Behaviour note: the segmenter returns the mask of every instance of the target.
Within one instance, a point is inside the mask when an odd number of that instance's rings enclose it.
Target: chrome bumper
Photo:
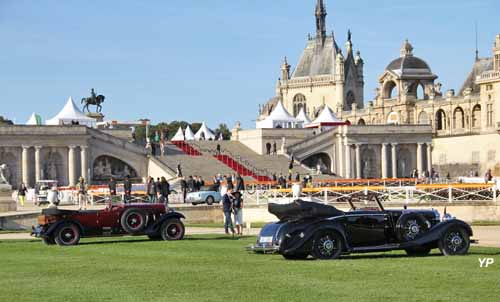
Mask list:
[[[266,254],[270,254],[277,253],[279,250],[279,246],[273,245],[265,245],[256,244],[248,246],[247,245],[246,250],[249,252],[259,253]]]

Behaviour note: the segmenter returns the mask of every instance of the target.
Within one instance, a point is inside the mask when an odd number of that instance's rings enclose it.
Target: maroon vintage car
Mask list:
[[[38,219],[38,226],[34,227],[32,235],[40,238],[47,244],[57,244],[62,246],[75,245],[79,243],[80,238],[85,237],[111,236],[128,235],[147,235],[150,239],[157,240],[180,240],[184,238],[185,228],[181,220],[186,217],[182,214],[167,208],[162,204],[118,204],[116,205],[108,205],[105,209],[99,210],[67,210],[55,208],[50,208],[44,209]]]

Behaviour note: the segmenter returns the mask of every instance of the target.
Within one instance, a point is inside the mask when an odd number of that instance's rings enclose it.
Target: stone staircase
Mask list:
[[[259,175],[267,175],[269,176],[275,173],[279,176],[279,173],[288,174],[288,168],[290,161],[288,157],[281,155],[260,155],[241,143],[236,141],[194,141],[189,143],[196,148],[204,153],[207,152],[211,152],[215,153],[216,151],[217,144],[220,144],[222,154],[229,154],[245,166],[251,166],[260,171]],[[295,162],[293,172],[298,172],[302,175],[308,174],[312,172],[311,170],[304,167]]]
[[[299,161],[303,161],[308,157],[326,148],[332,144],[332,141],[336,142],[335,138],[335,134],[337,130],[334,128],[311,137],[304,140],[298,143],[291,145],[286,148],[286,154],[293,154],[295,159]]]
[[[207,181],[211,181],[212,177],[217,174],[227,175],[235,173],[234,171],[210,155],[200,154],[195,156],[185,153],[184,150],[169,142],[166,145],[166,155],[160,156],[156,156],[154,158],[174,171],[178,170],[176,165],[181,164],[182,172],[184,176],[195,175],[202,176]]]

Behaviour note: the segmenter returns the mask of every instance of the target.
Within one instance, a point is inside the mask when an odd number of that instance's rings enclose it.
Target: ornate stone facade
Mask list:
[[[276,96],[260,109],[259,118],[261,119],[270,113],[278,100],[282,100],[287,110],[296,116],[300,107],[304,107],[308,116],[314,120],[320,107],[325,105],[333,109],[339,119],[349,122],[353,125],[430,125],[433,137],[432,152],[434,164],[441,174],[462,175],[472,172],[481,174],[488,169],[493,169],[496,174],[500,174],[500,141],[498,135],[500,128],[500,51],[500,35],[496,36],[492,57],[476,58],[470,73],[457,93],[452,89],[445,92],[441,91],[442,84],[435,82],[438,77],[424,60],[415,56],[413,46],[405,40],[400,50],[400,56],[389,63],[379,78],[379,86],[375,92],[375,98],[363,106],[363,61],[359,55],[353,56],[351,37],[349,32],[345,58],[337,46],[334,36],[325,36],[324,29],[318,31],[315,37],[310,39],[293,75],[290,76],[290,66],[285,59],[281,72],[281,78],[276,85]],[[324,24],[325,13],[323,1],[318,1],[316,12],[317,24]]]

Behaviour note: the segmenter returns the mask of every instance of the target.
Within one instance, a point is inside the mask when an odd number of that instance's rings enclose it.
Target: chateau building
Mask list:
[[[324,106],[330,107],[338,119],[345,121],[352,125],[427,125],[431,126],[432,143],[426,142],[433,165],[442,174],[465,175],[471,172],[482,174],[488,169],[493,169],[495,174],[500,174],[500,138],[500,101],[496,101],[500,95],[500,35],[496,36],[492,57],[480,58],[477,54],[470,73],[458,91],[451,89],[445,92],[441,91],[442,84],[437,82],[438,77],[425,60],[414,55],[414,46],[406,39],[400,50],[400,56],[389,63],[379,77],[379,86],[376,90],[375,98],[365,103],[363,97],[363,60],[358,53],[353,55],[352,33],[348,33],[345,56],[337,45],[334,35],[326,35],[325,24],[326,11],[322,0],[318,0],[316,7],[316,36],[309,38],[307,45],[293,73],[286,59],[281,68],[281,77],[276,86],[276,96],[260,108],[259,119],[263,119],[271,113],[279,101],[296,117],[303,107],[308,118],[314,120]]]

